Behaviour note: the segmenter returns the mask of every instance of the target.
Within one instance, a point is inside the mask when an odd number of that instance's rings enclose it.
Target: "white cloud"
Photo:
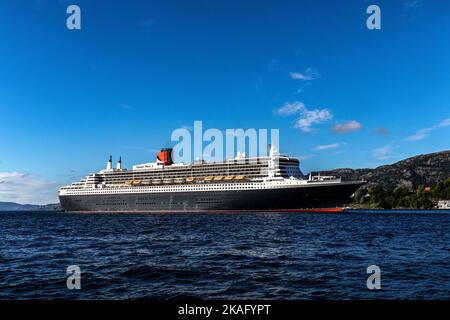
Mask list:
[[[337,133],[347,133],[358,130],[362,128],[362,126],[358,121],[352,120],[347,122],[335,125],[332,130]]]
[[[297,101],[296,102],[290,103],[286,102],[283,106],[276,110],[275,113],[282,116],[287,116],[292,115],[304,109],[305,109],[305,107],[304,103]]]
[[[335,149],[340,147],[341,146],[346,144],[345,142],[343,143],[337,143],[325,145],[320,145],[316,146],[313,150],[317,150],[318,151],[322,150]]]
[[[311,110],[307,109],[303,102],[295,101],[291,103],[287,102],[281,107],[274,112],[277,114],[283,116],[288,116],[296,114],[300,114],[300,116],[295,122],[294,127],[298,128],[304,132],[308,132],[312,131],[311,125],[318,124],[331,120],[333,116],[330,110],[326,109],[317,109]]]
[[[442,121],[438,124],[428,128],[426,128],[419,130],[414,134],[410,136],[405,139],[407,141],[419,141],[424,139],[428,137],[434,130],[449,126],[450,126],[450,118],[447,118]]]
[[[296,156],[296,158],[300,160],[300,161],[308,159],[315,157],[317,156],[314,154],[309,154],[311,155]]]
[[[317,71],[311,68],[307,68],[303,73],[297,72],[290,72],[289,75],[292,79],[297,80],[299,80],[308,81],[317,79],[320,75]]]
[[[444,120],[438,125],[439,128],[443,127],[450,126],[450,118],[448,118]]]
[[[296,94],[300,94],[303,93],[310,84],[310,82],[302,82],[302,84],[295,92]]]
[[[431,132],[434,129],[432,128],[426,128],[418,131],[413,135],[406,138],[406,141],[417,141],[422,140],[428,137]]]
[[[296,121],[294,127],[299,128],[304,132],[308,132],[312,131],[311,125],[323,123],[332,119],[332,113],[327,109],[319,109],[309,110],[305,108],[302,110],[302,114],[300,118]]]
[[[57,184],[46,179],[32,174],[12,171],[14,172],[0,172],[0,201],[7,202],[15,202],[23,204],[45,204],[58,202],[57,193]]]
[[[287,116],[296,114],[300,114],[300,116],[295,122],[294,127],[298,128],[304,132],[308,132],[312,131],[311,126],[315,124],[319,124],[327,121],[332,119],[333,115],[328,109],[317,109],[311,110],[307,109],[303,102],[296,101],[291,103],[287,102],[281,107],[274,112],[277,114],[283,116]]]
[[[392,146],[390,145],[386,145],[386,146],[372,150],[372,154],[376,159],[381,160],[385,160],[389,158],[390,157],[389,153],[390,154],[392,150]]]

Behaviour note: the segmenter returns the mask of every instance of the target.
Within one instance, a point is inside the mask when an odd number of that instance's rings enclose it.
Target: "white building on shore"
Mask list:
[[[450,209],[450,200],[442,200],[438,201],[438,203],[437,208],[440,209]]]

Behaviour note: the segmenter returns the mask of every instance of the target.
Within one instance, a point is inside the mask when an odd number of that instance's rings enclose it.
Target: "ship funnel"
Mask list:
[[[116,166],[117,171],[118,170],[121,170],[122,168],[122,164],[121,157],[119,157],[119,160]]]
[[[157,162],[161,163],[166,166],[169,166],[173,164],[172,155],[172,149],[170,148],[164,148],[159,152],[157,154]]]
[[[107,170],[112,170],[112,157],[111,155],[107,164]]]

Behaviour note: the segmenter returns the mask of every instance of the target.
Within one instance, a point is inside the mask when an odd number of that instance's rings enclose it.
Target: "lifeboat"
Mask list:
[[[230,181],[234,179],[234,176],[225,176],[224,179],[226,181]]]
[[[193,177],[187,177],[186,180],[186,182],[192,182],[196,179]]]
[[[238,181],[240,181],[245,180],[245,176],[243,175],[236,175],[234,179]]]
[[[222,176],[215,176],[213,180],[215,181],[219,181],[223,180],[224,177]]]
[[[214,177],[212,176],[208,176],[204,178],[205,183],[206,182],[210,182],[209,181],[213,180]]]

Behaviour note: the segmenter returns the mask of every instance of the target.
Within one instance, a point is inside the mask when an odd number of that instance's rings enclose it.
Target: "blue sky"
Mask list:
[[[391,1],[193,1],[0,1],[0,201],[43,203],[56,200],[57,187],[103,167],[109,154],[123,157],[125,166],[153,161],[157,149],[171,145],[170,134],[176,128],[193,125],[193,120],[202,120],[204,128],[280,128],[280,151],[303,158],[302,172],[340,167],[374,167],[418,154],[449,149],[450,127],[450,2],[419,0]],[[69,4],[80,5],[82,30],[69,31],[66,27],[66,9]],[[381,30],[368,30],[366,9],[372,3],[381,7]]]

